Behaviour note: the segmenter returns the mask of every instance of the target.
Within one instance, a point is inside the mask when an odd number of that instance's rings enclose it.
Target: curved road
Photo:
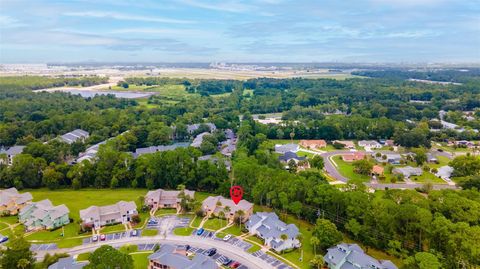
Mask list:
[[[222,241],[202,238],[169,235],[165,239],[161,236],[146,237],[126,238],[115,240],[104,241],[70,248],[50,250],[46,251],[37,251],[35,257],[39,260],[43,260],[44,256],[48,253],[51,255],[57,253],[67,253],[73,256],[83,253],[92,252],[101,246],[105,245],[109,245],[113,247],[119,247],[128,244],[151,244],[155,243],[164,244],[170,244],[187,245],[206,249],[214,247],[220,253],[234,260],[238,261],[249,268],[256,268],[260,269],[267,268],[275,268],[263,260],[248,253],[240,249]]]
[[[326,172],[331,176],[337,180],[346,183],[349,179],[341,175],[330,159],[334,156],[341,155],[345,153],[349,153],[353,151],[345,150],[340,150],[336,151],[333,151],[320,154],[324,160],[324,167]],[[409,189],[422,188],[423,184],[414,183],[410,184],[404,183],[390,183],[386,184],[376,183],[366,183],[364,184],[374,189]],[[454,185],[444,184],[433,184],[432,186],[434,190],[445,189],[458,189],[458,187]],[[450,159],[453,158],[448,153],[438,152],[431,152],[435,155],[439,155],[444,156]],[[389,151],[375,151],[373,152],[390,153],[396,153]]]

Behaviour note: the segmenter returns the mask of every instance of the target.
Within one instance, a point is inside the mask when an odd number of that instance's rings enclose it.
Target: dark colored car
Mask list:
[[[199,236],[203,234],[204,230],[205,229],[201,228],[199,229],[198,229],[196,234]]]
[[[227,258],[221,263],[225,266],[227,266],[233,262],[231,259]]]
[[[214,248],[210,248],[212,249],[208,249],[206,253],[208,256],[212,256],[216,254],[217,250]]]
[[[9,238],[5,236],[5,237],[0,238],[0,243],[3,243],[9,240]]]

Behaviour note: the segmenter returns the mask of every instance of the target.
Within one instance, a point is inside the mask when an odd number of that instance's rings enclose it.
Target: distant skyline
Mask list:
[[[0,63],[90,62],[267,62],[417,62],[480,63],[480,0],[463,1],[443,0],[366,0],[350,1],[260,0],[238,1],[231,0],[215,1],[182,0],[0,0]]]

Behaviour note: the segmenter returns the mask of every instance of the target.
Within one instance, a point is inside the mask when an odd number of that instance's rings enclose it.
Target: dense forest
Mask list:
[[[480,105],[480,81],[472,80],[462,85],[435,85],[387,79],[349,79],[342,81],[327,79],[254,79],[243,81],[192,80],[155,78],[129,78],[126,83],[141,85],[184,85],[186,92],[200,93],[175,103],[163,103],[153,107],[141,106],[137,100],[118,99],[113,96],[100,96],[84,98],[66,93],[35,93],[30,90],[51,86],[101,83],[101,79],[94,77],[74,79],[58,78],[23,77],[19,78],[0,78],[0,145],[7,147],[14,145],[26,145],[23,154],[17,155],[12,166],[0,163],[0,187],[35,188],[45,186],[52,189],[59,188],[174,188],[181,183],[190,189],[227,195],[232,180],[244,187],[246,198],[258,204],[271,207],[280,212],[287,212],[313,223],[320,217],[334,223],[338,229],[366,245],[384,250],[393,255],[407,259],[416,253],[427,252],[440,262],[444,268],[469,268],[480,265],[479,245],[480,235],[480,169],[476,169],[478,162],[470,158],[458,159],[459,167],[467,167],[462,175],[465,179],[464,189],[459,191],[407,190],[389,190],[369,194],[361,183],[351,182],[344,191],[328,184],[320,168],[296,173],[285,171],[270,147],[268,139],[311,138],[331,140],[338,139],[394,139],[405,147],[429,147],[432,140],[442,141],[446,139],[480,139],[480,135],[472,130],[479,124],[478,109]],[[140,147],[164,145],[193,139],[186,129],[187,124],[212,122],[220,129],[233,129],[239,138],[238,148],[232,158],[233,172],[229,172],[224,163],[198,159],[204,154],[213,153],[206,144],[198,149],[184,148],[140,156],[135,159],[128,152]],[[466,131],[445,130],[431,131],[440,110],[448,111],[448,120],[465,124]],[[76,164],[69,161],[89,146],[112,137],[100,148],[95,162],[84,161]],[[51,139],[77,128],[90,132],[90,137],[84,142],[69,144]],[[264,125],[253,120],[252,114],[281,112],[285,125]],[[464,111],[474,111],[476,118],[467,123],[460,114]],[[213,144],[223,139],[214,135],[205,142]],[[410,100],[426,101],[419,104]]]
[[[362,76],[377,78],[383,78],[404,80],[411,79],[427,80],[443,82],[447,82],[464,83],[469,81],[473,79],[477,80],[480,75],[480,68],[470,68],[466,69],[457,69],[423,70],[401,70],[397,69],[358,71],[353,72],[352,74]]]

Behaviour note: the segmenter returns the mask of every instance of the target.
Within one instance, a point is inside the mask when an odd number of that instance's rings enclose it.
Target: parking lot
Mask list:
[[[229,259],[228,257],[221,254],[217,252],[217,253],[210,257],[213,259],[217,261],[218,263],[223,264],[223,262]],[[196,254],[201,253],[206,255],[207,250],[205,249],[193,247],[189,249],[188,252],[192,254]],[[244,265],[241,265],[237,268],[243,269],[247,269],[249,268]]]
[[[223,241],[228,243],[232,245],[240,248],[245,251],[246,251],[252,247],[252,244],[249,243],[237,238],[233,237],[226,241],[223,240],[223,238],[216,238],[215,236],[215,240]]]
[[[151,217],[149,221],[147,223],[147,229],[158,229],[160,234],[161,233],[166,233],[171,234],[175,228],[189,227],[188,226],[190,219],[188,218],[173,216],[165,216],[163,217]]]
[[[153,251],[155,247],[158,244],[139,244],[138,247],[138,251]]]
[[[142,231],[137,229],[137,235],[135,235],[135,236],[131,234],[131,231],[127,233],[128,232],[114,233],[110,234],[106,234],[106,239],[103,241],[116,240],[127,237],[139,237]],[[87,244],[94,243],[92,236],[84,239],[83,240],[83,244]],[[98,238],[97,241],[100,241],[100,238]]]
[[[274,267],[280,269],[294,269],[289,266],[285,264],[277,259],[271,256],[260,250],[253,253],[251,254],[255,257],[257,257],[265,261],[270,264]]]
[[[32,244],[30,248],[31,251],[42,251],[58,249],[57,244],[53,243],[49,244]]]

